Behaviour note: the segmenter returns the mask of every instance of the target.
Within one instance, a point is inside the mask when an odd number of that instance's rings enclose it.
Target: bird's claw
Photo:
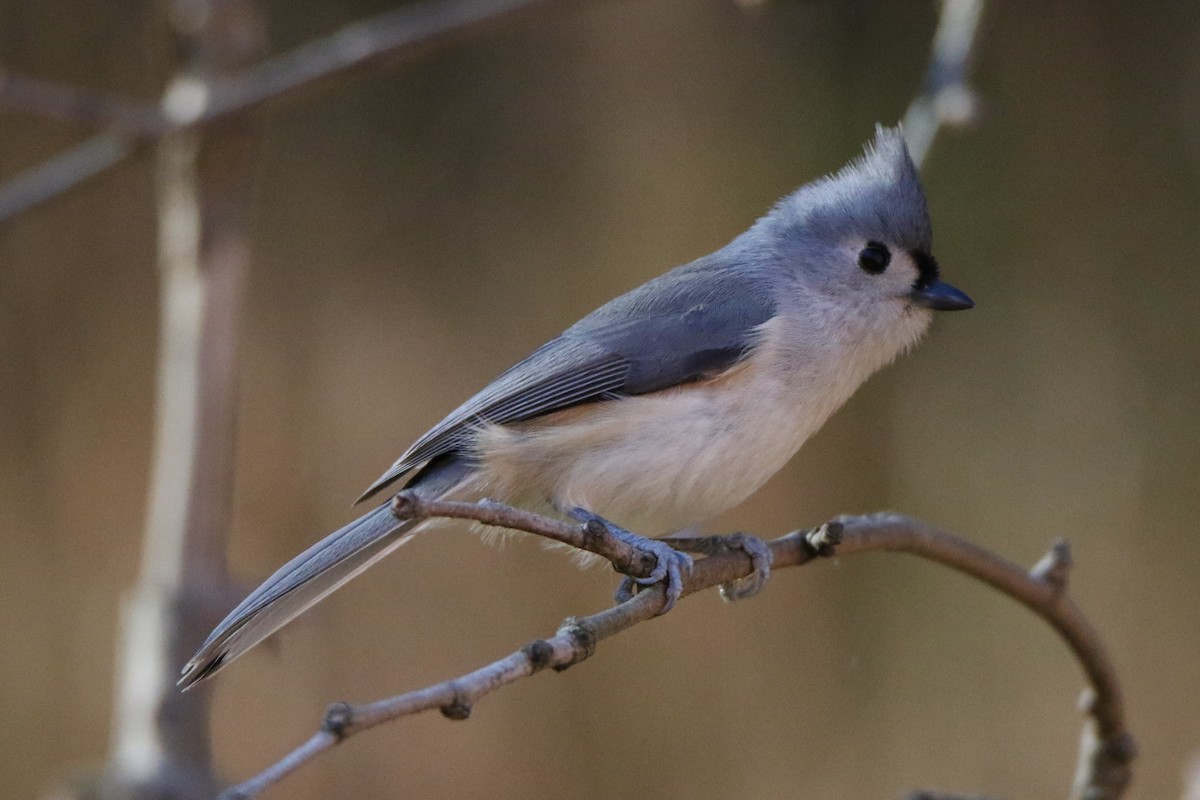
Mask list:
[[[690,555],[678,551],[661,541],[636,537],[642,541],[629,543],[638,548],[655,556],[657,564],[649,576],[639,578],[631,576],[624,577],[614,596],[616,602],[621,603],[628,601],[636,595],[638,587],[649,586],[662,582],[664,586],[665,602],[658,613],[663,614],[671,610],[682,594],[684,579],[692,572],[693,560]]]
[[[668,537],[663,541],[679,551],[693,552],[708,556],[732,550],[741,550],[749,556],[753,569],[750,575],[722,584],[720,590],[721,597],[730,602],[752,597],[761,591],[768,581],[774,554],[763,540],[750,534],[735,533],[726,535],[702,536],[684,536]]]
[[[638,587],[664,584],[664,604],[658,613],[663,614],[670,610],[682,595],[684,578],[692,572],[693,560],[689,555],[678,551],[665,542],[637,535],[582,507],[575,507],[565,510],[566,515],[589,526],[602,526],[604,532],[621,542],[635,549],[641,554],[649,554],[655,556],[655,564],[649,575],[642,577],[626,576],[614,596],[619,604],[636,596]]]
[[[721,585],[719,590],[722,598],[728,602],[732,602],[753,597],[763,589],[769,579],[773,560],[773,553],[763,540],[756,536],[740,533],[736,533],[724,538],[729,549],[741,549],[750,557],[753,571],[750,575]]]

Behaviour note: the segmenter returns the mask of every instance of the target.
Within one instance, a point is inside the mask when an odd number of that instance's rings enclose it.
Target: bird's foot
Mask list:
[[[585,509],[575,508],[567,512],[570,517],[588,525],[600,525],[608,535],[644,554],[652,555],[655,559],[655,564],[650,574],[643,577],[626,576],[615,594],[616,602],[624,602],[632,598],[640,588],[664,583],[664,603],[658,614],[663,614],[670,610],[682,594],[684,578],[691,572],[693,561],[690,555],[678,551],[663,541],[637,535]]]
[[[625,576],[613,597],[619,604],[635,597],[640,588],[664,582],[665,602],[658,613],[663,614],[671,610],[682,594],[683,581],[691,572],[693,565],[692,557],[659,540],[642,537],[631,534],[633,539],[626,542],[643,552],[653,554],[657,561],[655,568],[651,575],[643,578]]]
[[[741,550],[749,556],[753,569],[750,575],[721,585],[720,594],[724,600],[731,602],[752,597],[761,591],[768,581],[773,561],[773,553],[764,541],[758,537],[743,533],[694,537],[687,536],[671,537],[662,539],[675,549],[709,556],[732,550]]]

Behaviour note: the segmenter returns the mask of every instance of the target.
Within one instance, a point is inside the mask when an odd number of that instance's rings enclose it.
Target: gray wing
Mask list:
[[[421,464],[442,454],[467,449],[473,428],[482,422],[505,423],[520,421],[579,404],[653,392],[717,374],[741,359],[756,341],[758,328],[776,313],[768,281],[759,269],[731,269],[719,252],[665,274],[604,305],[495,379],[416,441],[359,499],[363,500]]]

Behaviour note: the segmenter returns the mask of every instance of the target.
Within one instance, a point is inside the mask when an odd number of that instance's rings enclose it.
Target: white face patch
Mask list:
[[[902,250],[893,252],[892,262],[889,268],[890,273],[888,283],[889,287],[895,295],[906,298],[911,290],[921,278],[921,273],[911,254]]]
[[[907,301],[911,291],[921,278],[921,271],[911,253],[893,244],[886,242],[856,238],[842,243],[837,250],[839,264],[831,291],[844,298],[847,306],[853,306],[871,302]],[[869,272],[860,265],[863,250],[873,245],[885,247],[888,257],[887,266],[878,272]]]

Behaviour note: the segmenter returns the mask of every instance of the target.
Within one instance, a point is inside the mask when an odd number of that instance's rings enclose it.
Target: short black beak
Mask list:
[[[929,285],[923,288],[913,288],[910,294],[911,301],[917,305],[934,310],[943,311],[963,310],[972,308],[976,305],[973,300],[963,292],[952,286],[939,280],[935,280]]]

